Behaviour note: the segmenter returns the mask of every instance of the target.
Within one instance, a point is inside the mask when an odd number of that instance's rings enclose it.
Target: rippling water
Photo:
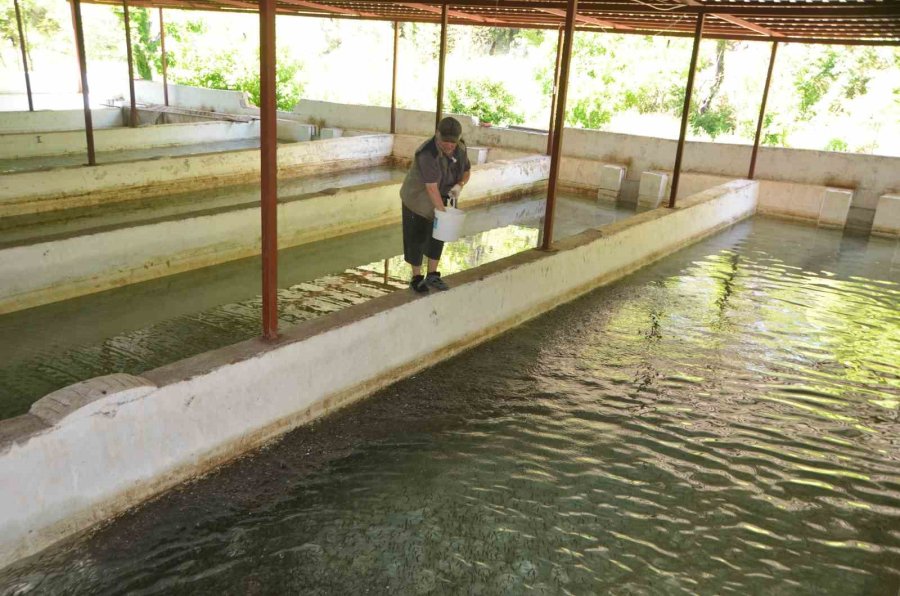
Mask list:
[[[376,394],[373,398],[289,435],[268,448],[134,511],[87,539],[50,550],[0,574],[8,593],[103,592],[256,594],[284,593],[665,594],[896,594],[900,585],[900,252],[895,241],[843,239],[838,233],[756,218]]]

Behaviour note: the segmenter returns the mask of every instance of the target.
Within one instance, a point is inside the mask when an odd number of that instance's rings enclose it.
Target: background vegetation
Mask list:
[[[900,155],[900,48],[785,45],[780,50],[764,130],[764,144],[829,150]],[[672,138],[677,136],[690,54],[690,39],[576,33],[567,106],[567,125]],[[445,110],[472,115],[496,125],[520,124],[537,128],[547,128],[557,35],[551,31],[452,26],[449,31]],[[388,23],[278,17],[278,105],[287,110],[301,98],[388,106],[390,102],[392,25]],[[258,23],[255,16],[169,10],[165,13],[170,82],[247,91],[252,101],[258,101]],[[765,42],[703,41],[689,120],[691,139],[749,143],[754,134],[770,46]],[[68,4],[52,0],[20,0],[25,14],[34,87],[40,91],[73,92],[78,87]],[[105,98],[123,94],[126,79],[121,8],[83,4],[92,92]],[[401,25],[399,100],[400,106],[433,111],[436,85],[439,27],[408,23]],[[158,11],[131,9],[136,77],[160,80]],[[22,92],[24,88],[12,2],[0,11],[0,92]]]

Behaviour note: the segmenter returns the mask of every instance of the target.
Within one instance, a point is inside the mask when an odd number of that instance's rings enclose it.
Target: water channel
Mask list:
[[[26,413],[31,403],[50,392],[75,382],[115,372],[137,374],[181,359],[258,336],[261,328],[260,270],[258,258],[249,258],[0,316],[0,336],[11,340],[0,342],[0,419]],[[279,257],[279,325],[287,327],[405,287],[410,273],[402,258],[402,240],[399,224],[282,250]],[[543,194],[536,194],[511,202],[476,209],[467,220],[467,237],[446,246],[442,273],[451,274],[537,246],[543,208]],[[211,202],[230,206],[254,190],[251,185],[199,195],[188,193],[142,207],[109,206],[92,215],[61,222],[46,222],[18,229],[20,234],[52,235],[58,227],[85,225],[99,226],[169,211],[207,206]],[[633,215],[633,211],[563,193],[558,204],[557,238]],[[297,180],[280,188],[282,201],[298,188],[305,192],[325,184],[353,184],[396,176],[395,170],[384,169]]]
[[[900,250],[897,242],[843,237],[838,233],[756,217],[402,382],[131,512],[91,535],[56,547],[0,572],[0,593],[278,594],[775,594],[896,595],[900,584]]]

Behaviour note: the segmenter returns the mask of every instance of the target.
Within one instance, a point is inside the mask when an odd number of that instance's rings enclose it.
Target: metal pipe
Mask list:
[[[76,50],[79,63],[84,110],[85,128],[88,159],[88,165],[96,165],[96,160],[93,134],[92,117],[90,108],[89,91],[87,76],[86,57],[82,22],[80,8],[80,0],[72,0],[73,11],[72,11],[74,22],[76,42]]]
[[[22,17],[18,0],[14,0],[14,5],[17,23],[20,46],[22,56],[28,103],[29,107],[29,111],[34,111],[32,92],[29,73],[25,38]]]
[[[773,41],[768,69],[760,110],[751,158],[748,175],[748,179],[754,180],[757,157],[767,102],[778,46],[778,41]]]
[[[687,125],[689,117],[690,107],[696,67],[703,30],[705,17],[705,13],[699,12],[697,20],[692,55],[686,88],[679,139],[676,154],[670,197],[668,205],[669,208],[674,208],[676,200],[682,162]]]
[[[137,126],[137,122],[136,101],[134,83],[133,57],[131,40],[130,21],[127,0],[123,0],[122,4],[123,6],[126,48],[129,84],[130,104],[129,121],[129,125],[133,128]]]
[[[555,113],[558,97],[558,93],[563,41],[563,28],[559,26],[558,33],[558,39],[556,60],[551,98],[550,122],[548,128],[548,140],[546,154],[550,155],[553,141]]]
[[[390,134],[396,134],[396,103],[397,87],[398,65],[399,28],[400,26],[398,21],[394,21],[393,59],[392,90],[391,102],[390,129]]]
[[[263,339],[274,340],[278,334],[277,285],[277,168],[276,71],[276,31],[275,26],[276,0],[259,0],[260,36],[260,86],[261,154],[261,214],[262,264],[262,313]]]
[[[570,64],[574,38],[575,19],[579,0],[567,0],[567,5],[563,51],[563,56],[560,71],[560,81],[556,108],[554,132],[552,139],[551,158],[542,241],[542,250],[549,250],[552,240],[556,191],[559,174],[561,157],[561,151],[565,120],[567,90]]]
[[[165,45],[165,31],[163,15],[163,8],[159,7],[160,34],[161,52],[161,60],[163,81],[164,101],[164,106],[169,106],[169,99],[167,81],[167,57]]]
[[[442,3],[439,61],[439,66],[435,128],[436,129],[442,117],[444,82],[444,75],[447,45],[447,32],[449,17],[447,0]]]

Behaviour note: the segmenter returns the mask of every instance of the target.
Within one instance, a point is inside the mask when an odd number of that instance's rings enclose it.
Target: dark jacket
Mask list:
[[[442,197],[446,197],[452,187],[463,179],[464,173],[470,170],[465,143],[460,139],[451,160],[438,146],[436,140],[433,136],[416,150],[412,163],[400,190],[401,200],[406,207],[415,213],[430,220],[434,219],[434,206],[425,188],[426,182],[438,184],[438,189]]]

